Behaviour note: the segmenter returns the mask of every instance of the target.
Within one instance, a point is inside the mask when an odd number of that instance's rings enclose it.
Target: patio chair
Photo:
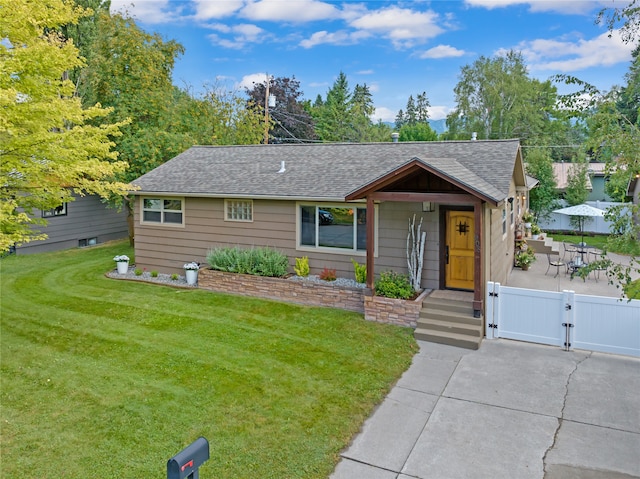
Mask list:
[[[546,254],[548,261],[548,267],[545,273],[545,275],[547,274],[549,270],[552,266],[556,267],[557,270],[555,275],[554,278],[558,276],[560,269],[561,266],[567,266],[566,262],[559,258],[559,254],[557,259],[553,260],[552,260],[550,252]]]
[[[594,275],[594,279],[598,282],[600,271],[606,271],[607,269],[606,264],[600,262],[602,259],[602,251],[594,249],[594,250],[589,251],[589,255],[593,256],[593,260],[595,263],[591,270]]]
[[[569,257],[570,259],[574,257],[577,252],[577,248],[572,244],[565,241],[562,242],[563,248],[563,254],[562,259],[564,262],[567,253],[569,253]]]

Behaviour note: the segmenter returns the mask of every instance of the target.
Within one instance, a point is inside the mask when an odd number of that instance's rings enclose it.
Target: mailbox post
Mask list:
[[[209,443],[204,437],[200,437],[195,441],[170,459],[167,461],[167,479],[199,479],[199,473],[198,468],[209,459]]]

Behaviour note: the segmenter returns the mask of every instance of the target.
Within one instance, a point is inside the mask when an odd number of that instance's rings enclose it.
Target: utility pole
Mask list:
[[[265,116],[264,123],[265,121],[264,130],[264,144],[269,144],[269,138],[268,134],[269,130],[269,107],[276,107],[276,97],[270,94],[270,77],[267,73],[266,78],[265,106]]]
[[[265,103],[264,136],[264,144],[268,144],[269,116],[269,95],[270,79],[268,73],[266,76],[266,84]]]

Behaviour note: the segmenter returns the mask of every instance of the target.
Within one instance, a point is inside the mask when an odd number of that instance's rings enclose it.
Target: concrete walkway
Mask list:
[[[426,342],[419,342],[420,350],[412,364],[367,422],[346,451],[330,479],[490,478],[601,479],[621,479],[640,478],[640,360],[628,357],[581,351],[566,352],[558,348],[506,340],[485,340],[477,352]]]

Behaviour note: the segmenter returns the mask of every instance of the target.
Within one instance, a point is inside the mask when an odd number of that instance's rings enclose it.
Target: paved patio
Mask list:
[[[551,266],[546,274],[548,263],[547,256],[543,254],[536,254],[537,261],[533,263],[528,271],[524,271],[519,268],[514,268],[505,286],[551,291],[572,290],[579,294],[612,297],[621,297],[622,292],[619,286],[610,284],[605,271],[601,271],[598,278],[597,274],[591,273],[584,281],[576,276],[572,280],[570,274],[566,274],[566,268],[560,266],[560,272],[556,278],[556,267]],[[629,266],[629,257],[612,253],[606,256],[615,263]],[[636,271],[632,276],[635,280],[640,278],[640,274]],[[557,254],[551,259],[558,259]]]

